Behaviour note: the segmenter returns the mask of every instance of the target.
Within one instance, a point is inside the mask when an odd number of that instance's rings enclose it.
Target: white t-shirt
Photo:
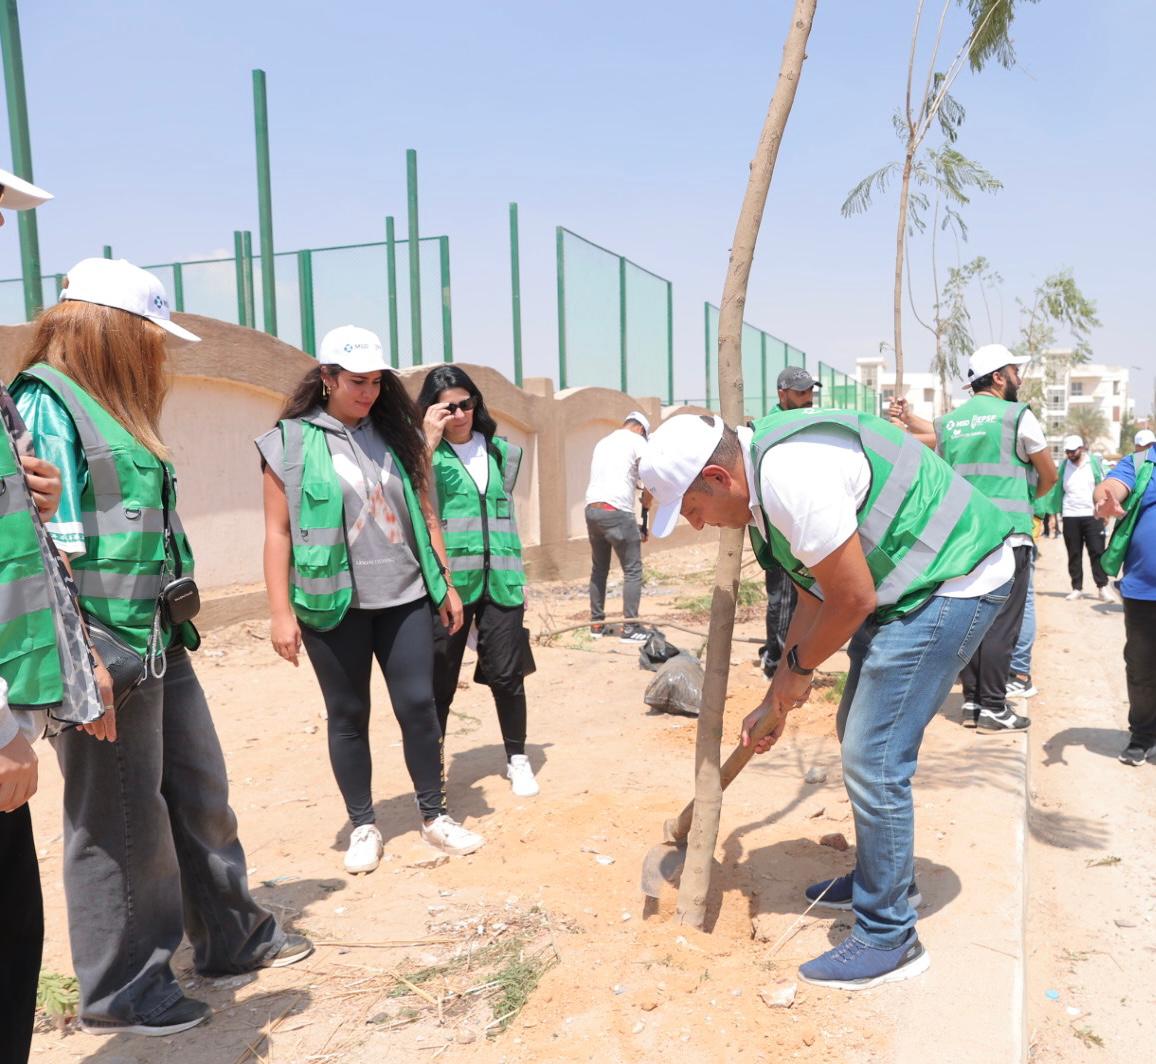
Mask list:
[[[1093,494],[1095,485],[1093,463],[1089,454],[1085,451],[1078,465],[1069,460],[1064,467],[1062,517],[1094,517]]]
[[[1032,411],[1028,408],[1019,421],[1016,444],[1017,456],[1024,461],[1030,461],[1030,456],[1046,449],[1048,445],[1043,427]],[[1025,534],[1014,534],[1007,539],[1008,544],[1013,547],[1033,545],[1033,536]],[[1032,490],[1034,496],[1034,486]]]
[[[480,492],[484,495],[488,488],[489,468],[489,456],[484,436],[475,430],[467,442],[459,444],[447,441],[465,467]]]
[[[858,530],[857,511],[867,497],[871,482],[870,465],[858,440],[839,430],[818,427],[800,432],[770,450],[763,459],[760,472],[763,504],[770,522],[786,538],[795,557],[809,568],[820,563]],[[944,597],[969,598],[988,594],[1012,578],[1015,564],[1013,552],[1006,542],[969,573],[944,582],[935,593]],[[745,428],[738,429],[750,491],[752,522],[766,536],[748,457],[753,432]]]
[[[639,461],[647,444],[642,436],[626,428],[619,428],[598,442],[592,454],[590,477],[585,497],[585,504],[606,503],[623,512],[634,513],[637,490],[639,486],[638,475]]]

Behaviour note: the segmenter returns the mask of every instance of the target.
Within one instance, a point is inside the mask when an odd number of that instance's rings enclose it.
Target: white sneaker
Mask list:
[[[374,871],[378,866],[383,853],[383,843],[381,834],[374,824],[368,824],[356,828],[352,834],[344,860],[345,870],[351,874],[362,874]]]
[[[1074,590],[1065,596],[1067,601],[1075,601],[1082,598],[1083,594],[1082,590]]]
[[[507,766],[507,778],[511,781],[513,795],[520,797],[532,797],[539,794],[540,788],[536,780],[527,755],[512,755]]]
[[[1119,604],[1120,600],[1114,591],[1108,584],[1099,588],[1097,593],[1099,598],[1102,602]]]
[[[421,825],[421,837],[430,845],[449,855],[464,855],[472,853],[484,845],[485,840],[481,835],[467,829],[446,814],[441,814],[434,821]]]

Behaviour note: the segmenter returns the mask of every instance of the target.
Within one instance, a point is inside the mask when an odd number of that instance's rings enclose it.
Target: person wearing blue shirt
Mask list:
[[[1118,758],[1123,764],[1135,766],[1143,764],[1156,749],[1156,478],[1152,471],[1156,463],[1156,446],[1150,446],[1121,460],[1095,491],[1095,512],[1097,517],[1125,517],[1124,505],[1140,481],[1142,485],[1139,509],[1123,559],[1123,577],[1119,584],[1124,606],[1126,642],[1124,652],[1129,703],[1129,742]]]

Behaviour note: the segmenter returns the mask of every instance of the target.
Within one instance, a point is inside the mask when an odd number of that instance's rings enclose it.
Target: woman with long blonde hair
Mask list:
[[[219,975],[289,964],[313,952],[306,938],[286,934],[248,892],[245,859],[228,799],[226,766],[205,698],[187,653],[200,644],[189,610],[163,593],[193,574],[193,557],[177,514],[177,481],[158,427],[167,386],[165,342],[170,335],[190,343],[198,338],[171,321],[165,290],[153,276],[123,260],[87,259],[71,269],[61,303],[42,312],[13,393],[39,452],[61,468],[62,502],[48,530],[72,569],[90,627],[99,627],[145,665],[145,679],[119,695],[116,741],[99,743],[78,729],[64,733],[55,742],[64,781],[65,841],[64,874],[74,968],[80,984],[80,1025],[92,1033],[174,1034],[201,1023],[212,1012],[206,1004],[185,996],[171,969],[171,956],[187,932],[199,973]]]

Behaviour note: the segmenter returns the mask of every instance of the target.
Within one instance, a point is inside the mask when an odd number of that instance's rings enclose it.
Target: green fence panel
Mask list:
[[[668,308],[671,286],[670,282],[624,259],[625,304],[627,371],[626,390],[633,395],[662,397],[667,404],[673,401],[670,367],[671,341]]]

